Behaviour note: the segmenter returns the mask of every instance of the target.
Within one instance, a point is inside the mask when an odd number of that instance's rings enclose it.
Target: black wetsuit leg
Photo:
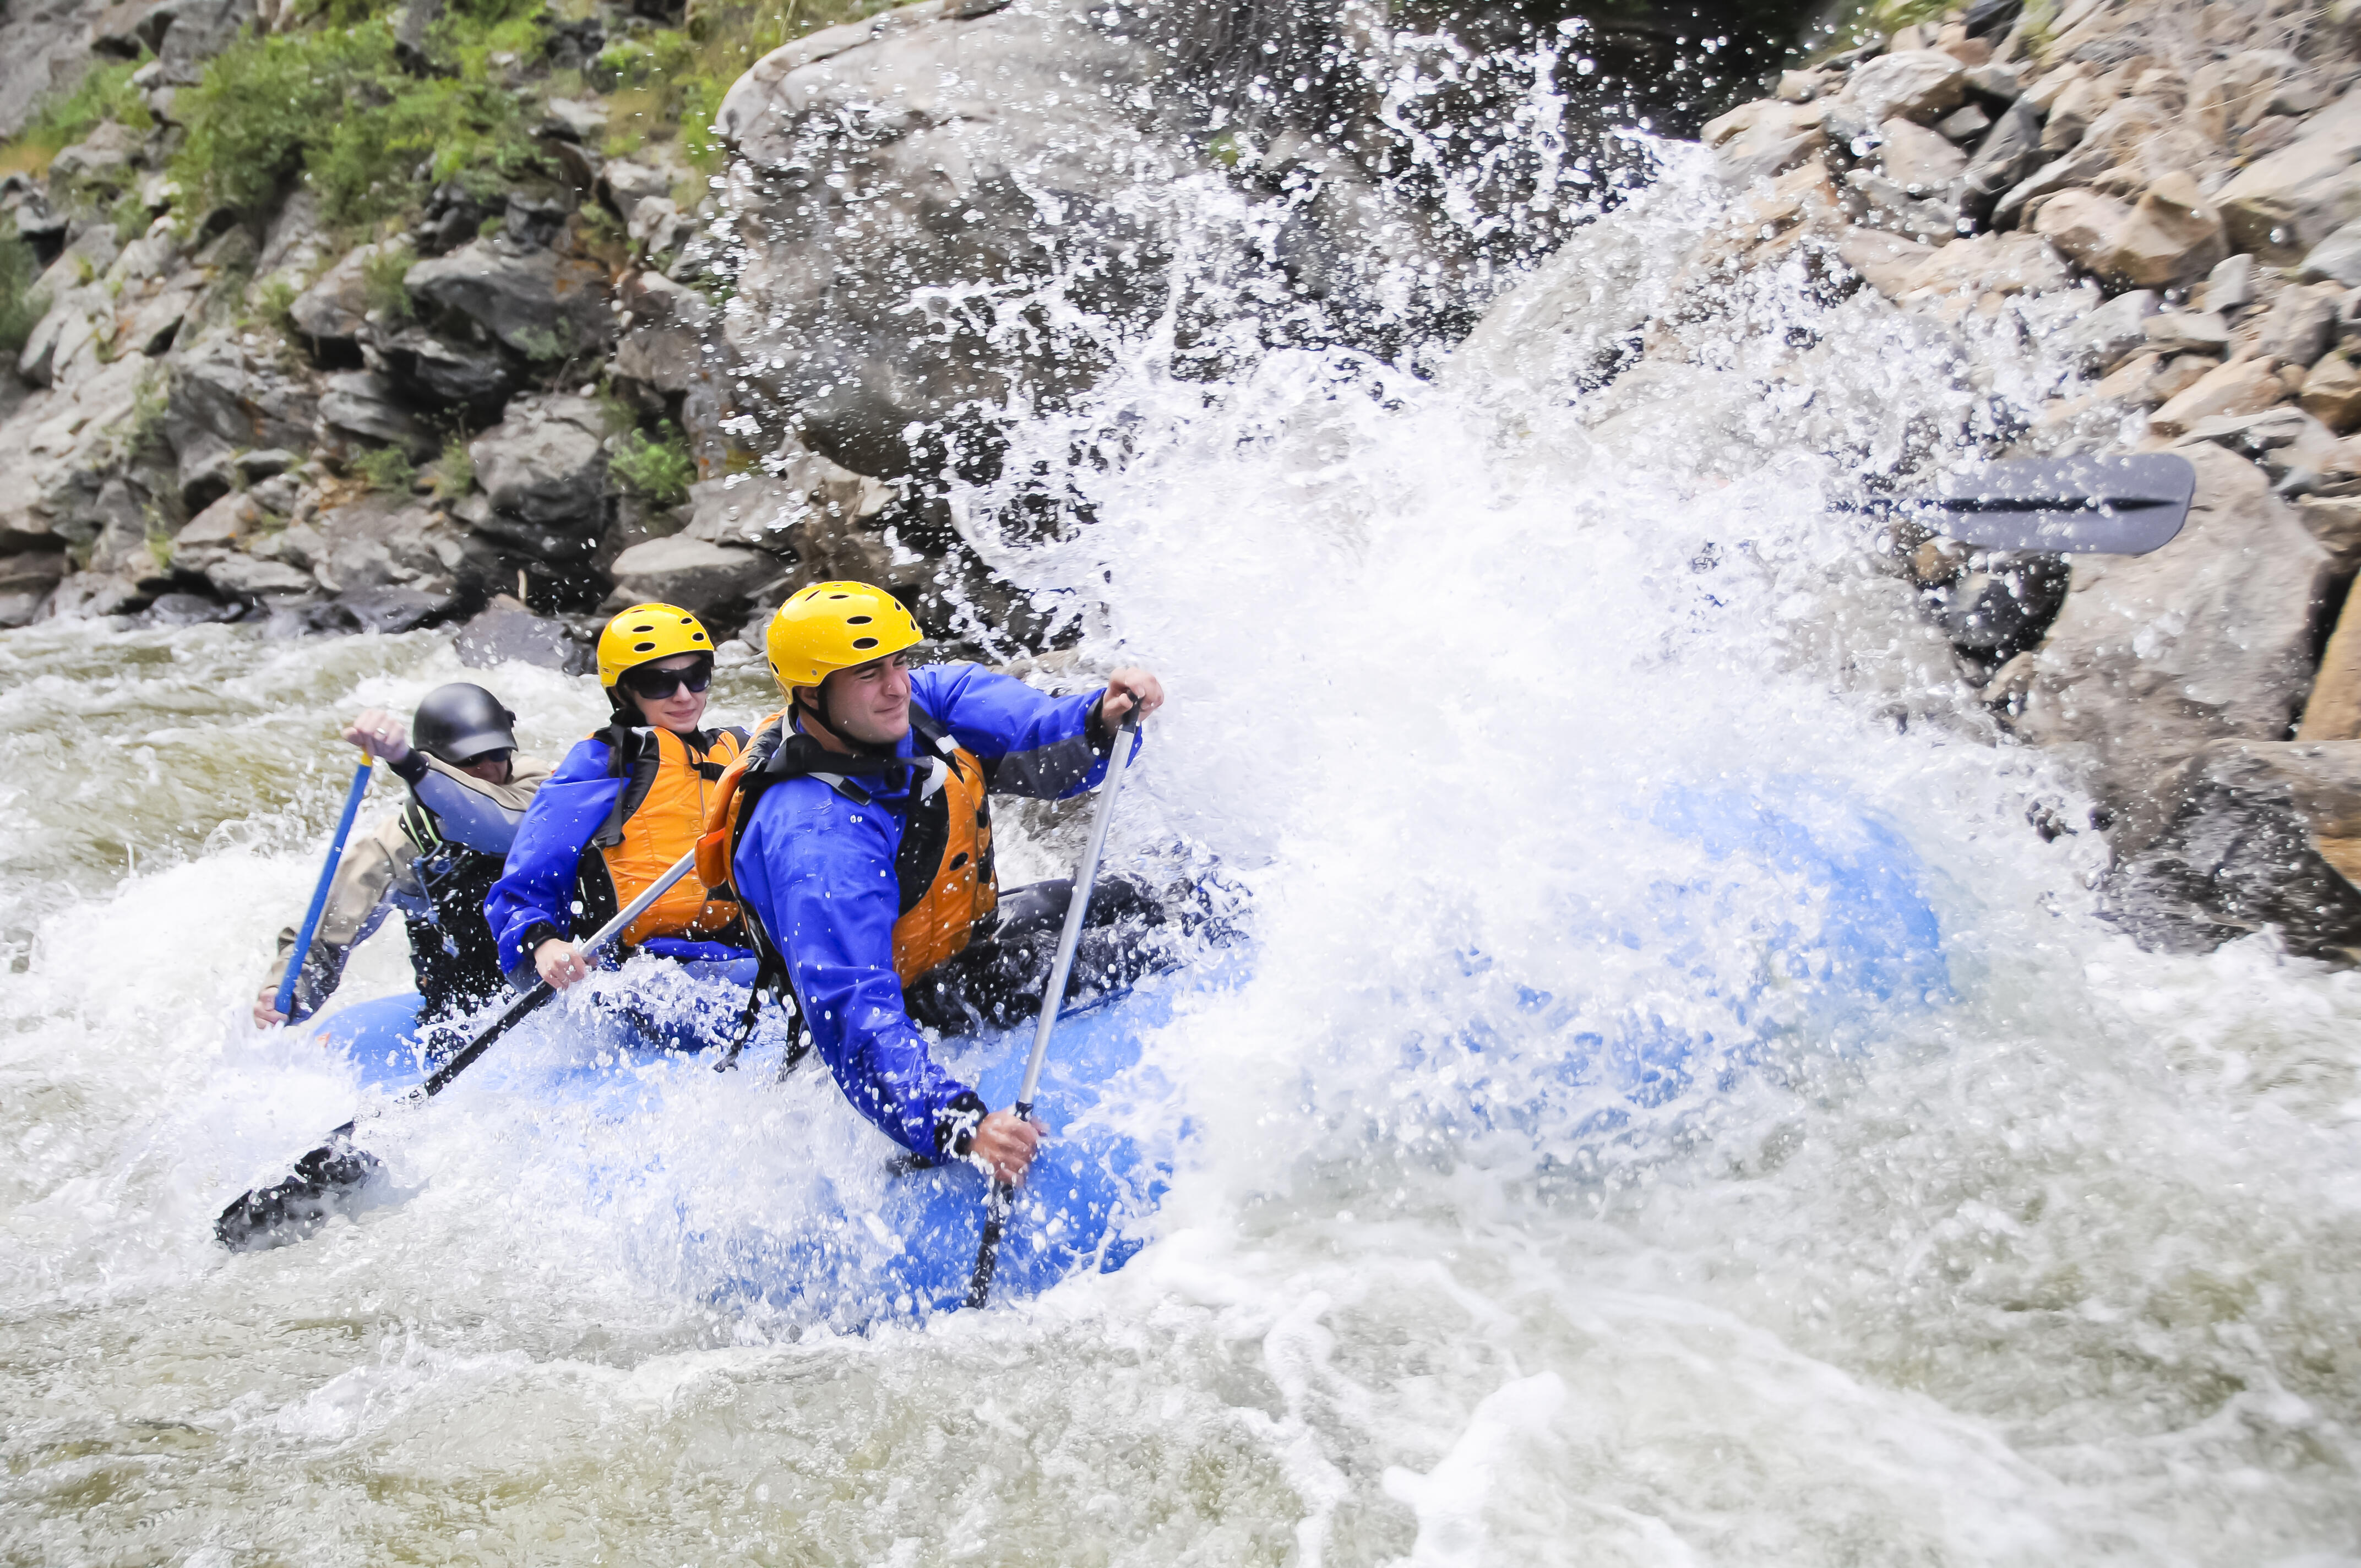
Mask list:
[[[1071,897],[1071,882],[1060,878],[1004,892],[995,910],[961,951],[904,987],[906,1004],[913,1020],[950,1036],[987,1025],[1003,1025],[1037,1015]],[[1069,1003],[1133,983],[1157,965],[1170,944],[1165,940],[1166,911],[1155,898],[1129,878],[1103,877],[1093,889],[1064,997]]]

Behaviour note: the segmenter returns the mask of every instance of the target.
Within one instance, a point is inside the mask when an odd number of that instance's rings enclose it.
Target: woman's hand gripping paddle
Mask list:
[[[1121,720],[1086,846],[1078,866],[1015,1111],[1019,1119],[1030,1119],[1038,1080],[1079,941],[1121,779],[1128,764],[1138,721],[1137,706]],[[988,1196],[982,1236],[966,1305],[975,1309],[986,1304],[996,1264],[996,1251],[1015,1195],[1015,1185],[994,1179]]]
[[[333,1131],[323,1144],[294,1160],[291,1176],[279,1183],[246,1193],[224,1209],[215,1224],[216,1240],[231,1251],[260,1250],[305,1239],[365,1186],[379,1168],[378,1160],[351,1142],[357,1117]],[[443,1090],[500,1037],[557,993],[545,981],[537,983],[508,1005],[490,1025],[453,1054],[444,1065],[397,1102],[397,1106],[419,1105]],[[696,852],[692,849],[581,946],[587,957],[615,940],[664,894],[696,867]]]
[[[331,891],[332,884],[362,801],[372,778],[373,755],[366,753],[355,773],[328,851],[274,1001],[274,1010],[284,1019],[294,1021],[293,1005],[300,977],[307,960]]]

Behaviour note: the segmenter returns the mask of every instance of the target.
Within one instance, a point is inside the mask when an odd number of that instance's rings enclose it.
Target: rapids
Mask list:
[[[231,1258],[208,1234],[222,1201],[352,1111],[351,1070],[240,1023],[275,929],[299,914],[349,772],[339,719],[464,675],[444,634],[277,641],[238,627],[129,632],[53,623],[0,637],[0,845],[8,963],[1,981],[0,1552],[10,1563],[994,1563],[2327,1564],[2361,1557],[2361,977],[2287,960],[2258,938],[2201,958],[2144,954],[2100,918],[2094,835],[2035,831],[2076,817],[2071,776],[1992,737],[1947,662],[1781,442],[1813,420],[1854,420],[1869,450],[1898,389],[1943,377],[1905,332],[1797,295],[1763,307],[1871,354],[1800,356],[1776,372],[1813,393],[1783,411],[1725,363],[1608,416],[1514,399],[1457,367],[1424,380],[1344,354],[1239,352],[1222,383],[1174,377],[1170,325],[1126,339],[1100,397],[1021,426],[1009,473],[1061,472],[1091,515],[1049,542],[973,538],[1045,603],[1073,605],[1087,660],[1151,663],[1173,693],[1120,816],[1115,859],[1180,840],[1217,858],[1251,894],[1251,966],[1182,1003],[1148,1048],[1193,1131],[1143,1254],[1022,1305],[859,1328],[714,1299],[677,1244],[674,1211],[789,1210],[815,1166],[876,1147],[818,1081],[683,1074],[658,1116],[610,1124],[458,1091],[372,1142],[399,1173],[391,1198],[301,1246]],[[1760,802],[1858,846],[1899,845],[1941,931],[1940,983],[1881,994],[1787,963],[1817,940],[1815,888],[1773,855],[1715,852],[1682,802]],[[1730,1039],[1735,997],[1759,998],[1737,1049],[1648,1103],[1566,1091],[1565,1064],[1636,1027]],[[1659,288],[1707,198],[1675,159],[1667,183],[1619,214],[1633,291]],[[522,716],[526,746],[552,755],[598,717],[591,684],[515,665],[482,676]],[[1016,813],[1004,878],[1049,875],[1072,852],[1073,821]],[[677,1188],[607,1202],[579,1175],[585,1158],[667,1162]],[[344,997],[402,989],[407,967],[394,930],[361,949]],[[758,663],[717,684],[716,711],[748,719],[771,706]],[[960,498],[972,521],[1005,498],[987,485]]]

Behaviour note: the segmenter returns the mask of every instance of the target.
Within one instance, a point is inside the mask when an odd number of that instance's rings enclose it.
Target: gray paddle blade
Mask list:
[[[2002,461],[1946,480],[1938,496],[1908,504],[1923,525],[1953,539],[1985,549],[2065,554],[2142,554],[2158,548],[2175,537],[2185,521],[2195,486],[2195,471],[2186,459],[2169,453]]]
[[[346,1209],[380,1169],[379,1162],[342,1135],[341,1132],[297,1160],[287,1180],[244,1194],[225,1208],[215,1223],[216,1238],[223,1246],[234,1252],[258,1251],[302,1241],[321,1227],[331,1216]]]

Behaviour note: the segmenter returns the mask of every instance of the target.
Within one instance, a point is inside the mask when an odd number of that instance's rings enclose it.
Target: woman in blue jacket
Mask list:
[[[484,906],[506,974],[522,990],[539,978],[563,990],[590,972],[574,940],[604,924],[695,846],[718,783],[744,741],[742,730],[702,729],[713,664],[712,641],[697,619],[675,605],[645,604],[626,609],[608,624],[598,643],[599,674],[614,715],[611,724],[576,744],[533,800]],[[693,874],[675,885],[623,934],[623,949],[685,960],[751,960],[737,907],[726,887],[708,887]]]

